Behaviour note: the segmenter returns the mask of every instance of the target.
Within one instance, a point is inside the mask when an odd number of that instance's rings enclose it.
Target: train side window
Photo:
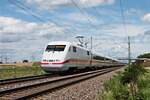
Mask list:
[[[76,47],[73,47],[73,52],[77,52]]]
[[[87,55],[89,55],[89,51],[87,51]]]

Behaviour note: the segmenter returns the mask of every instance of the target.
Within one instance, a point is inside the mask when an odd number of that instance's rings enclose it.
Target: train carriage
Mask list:
[[[94,54],[87,49],[83,47],[73,44],[69,42],[61,41],[57,41],[53,42],[50,42],[46,47],[44,51],[43,56],[41,63],[41,67],[47,72],[58,72],[67,71],[73,69],[83,69],[87,67],[97,67],[110,66],[114,64],[116,65],[119,63],[115,60],[113,60],[109,58],[104,57]]]

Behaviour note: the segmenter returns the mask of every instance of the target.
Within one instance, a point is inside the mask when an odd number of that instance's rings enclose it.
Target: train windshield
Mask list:
[[[67,45],[48,45],[46,49],[46,51],[64,51],[64,50],[66,46]]]

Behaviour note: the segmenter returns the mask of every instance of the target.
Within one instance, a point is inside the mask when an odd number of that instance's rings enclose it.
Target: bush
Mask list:
[[[123,73],[121,78],[121,82],[124,84],[128,84],[132,82],[137,83],[138,80],[141,75],[145,75],[144,74],[146,71],[142,65],[135,63],[134,63],[130,66],[132,67],[127,67]]]
[[[128,90],[127,85],[125,87],[122,83],[121,85],[120,77],[121,79],[121,75],[120,75],[116,77],[111,80],[105,82],[104,85],[106,91],[105,95],[106,97],[108,98],[106,99],[111,100],[110,98],[113,98],[115,100],[128,100],[129,98],[129,94]],[[105,100],[106,98],[104,97],[103,99]],[[106,94],[108,93],[108,94],[107,96]],[[107,97],[108,95],[109,97]]]
[[[104,84],[105,90],[104,94],[103,92],[102,100],[149,100],[150,98],[150,86],[149,82],[150,84],[150,78],[148,81],[147,78],[149,78],[150,77],[150,73],[149,76],[146,78],[144,76],[146,71],[143,66],[138,63],[134,63],[129,67],[127,67],[123,73],[119,73],[118,76],[117,76],[110,80],[105,82]]]
[[[138,95],[140,95],[140,97],[141,97],[145,100],[150,100],[150,71],[149,71],[144,75],[146,76],[141,77],[138,83],[139,91]]]

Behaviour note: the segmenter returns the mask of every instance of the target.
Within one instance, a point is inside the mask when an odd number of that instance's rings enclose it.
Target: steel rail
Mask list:
[[[52,74],[44,74],[44,75],[30,76],[24,77],[14,78],[8,79],[0,80],[0,86],[3,85],[14,83],[22,82],[27,81],[40,79],[45,78],[52,76]]]

